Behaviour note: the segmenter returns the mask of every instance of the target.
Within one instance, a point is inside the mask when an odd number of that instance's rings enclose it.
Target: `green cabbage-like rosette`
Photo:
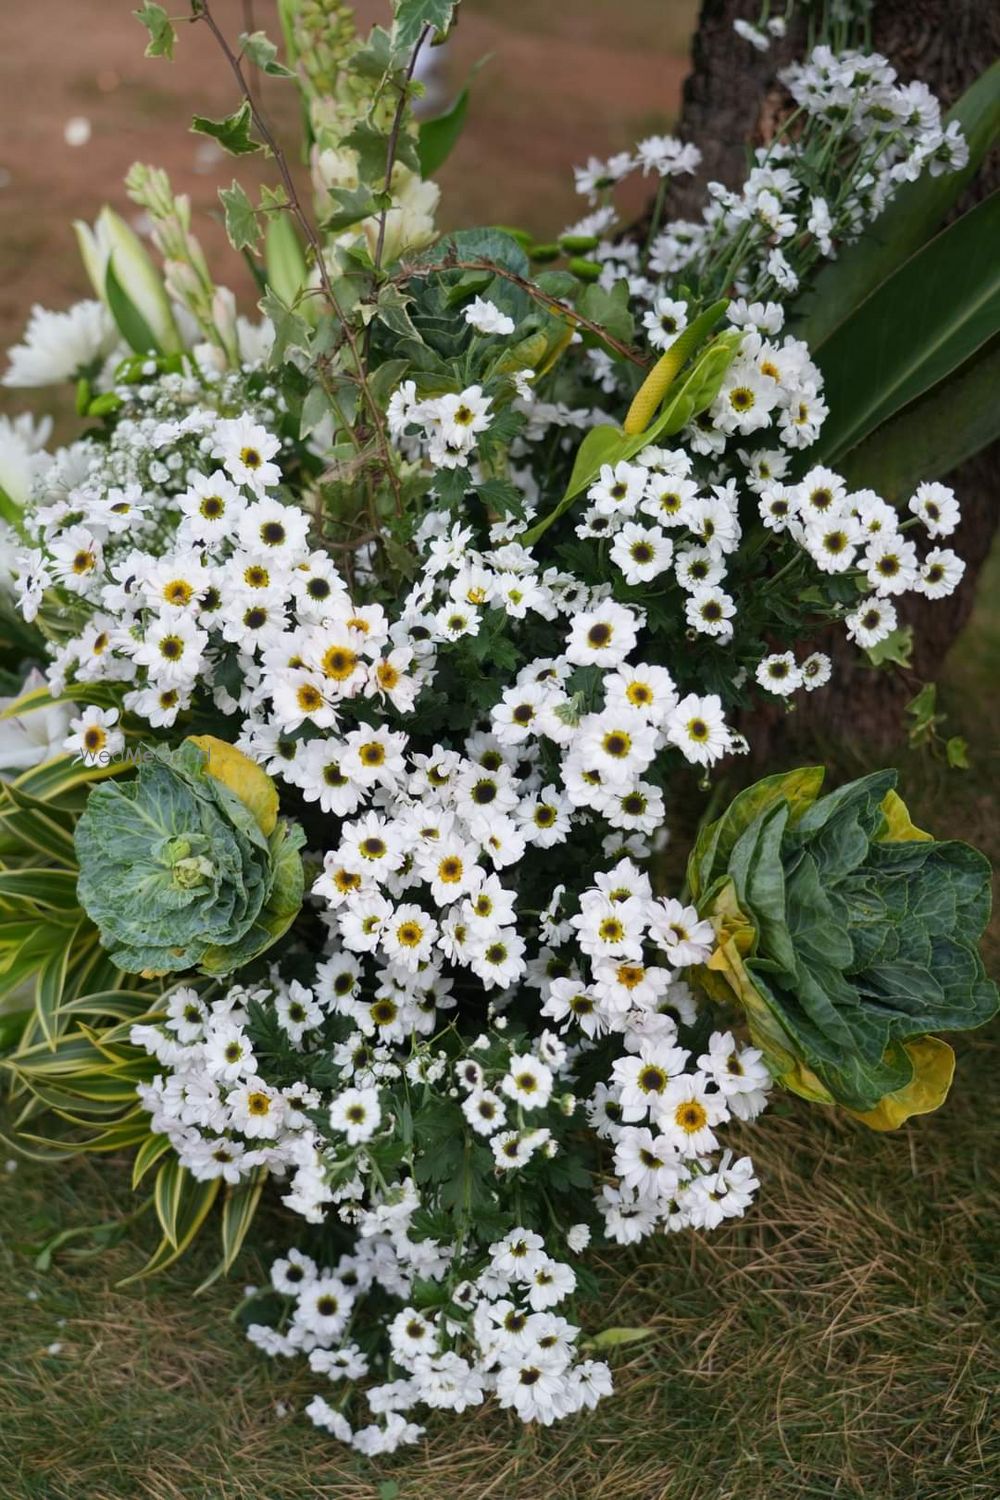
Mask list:
[[[990,912],[990,867],[984,856],[961,842],[939,842],[915,827],[895,790],[896,772],[877,772],[821,797],[823,768],[811,767],[764,779],[737,796],[722,817],[701,831],[689,861],[688,883],[701,915],[713,922],[717,948],[693,976],[716,1000],[740,1002],[752,1036],[778,1081],[807,1099],[842,1106],[875,1129],[893,1129],[910,1116],[938,1108],[948,1093],[955,1063],[951,1048],[931,1033],[976,1028],[996,1013],[997,988],[986,976],[977,948]]]
[[[134,778],[94,786],[76,828],[75,841],[79,865],[78,896],[81,905],[99,929],[101,942],[120,969],[149,976],[196,968],[209,975],[229,974],[266,950],[289,926],[302,904],[303,873],[299,850],[305,838],[299,826],[277,819],[277,796],[267,774],[231,746],[207,736],[184,742],[178,750],[155,747],[140,764]]]

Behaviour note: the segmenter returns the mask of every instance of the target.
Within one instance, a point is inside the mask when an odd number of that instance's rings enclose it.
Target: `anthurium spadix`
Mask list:
[[[162,276],[136,234],[117,213],[105,205],[92,228],[80,220],[74,223],[82,259],[96,293],[108,306],[125,341],[138,353],[177,353],[183,348]]]

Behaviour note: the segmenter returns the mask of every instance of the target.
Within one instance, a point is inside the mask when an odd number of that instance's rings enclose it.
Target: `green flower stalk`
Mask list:
[[[277,818],[277,794],[269,776],[239,751],[209,735],[185,741],[178,750],[152,749],[129,782],[109,781],[93,788],[74,835],[79,865],[78,897],[117,967],[150,976],[196,968],[209,975],[228,974],[261,954],[285,932],[302,905],[303,873],[298,851],[305,839],[300,828]]]
[[[688,864],[688,881],[701,915],[713,922],[718,946],[695,976],[714,999],[741,1004],[753,1038],[776,1077],[792,1091],[817,1102],[840,1105],[875,1129],[893,1129],[910,1116],[938,1108],[948,1093],[955,1061],[951,1049],[931,1032],[977,1028],[997,1010],[997,988],[986,976],[977,948],[990,910],[990,869],[986,858],[961,842],[937,842],[913,825],[895,790],[896,772],[878,772],[820,798],[823,768],[807,768],[765,779],[739,794],[722,817],[701,832]]]

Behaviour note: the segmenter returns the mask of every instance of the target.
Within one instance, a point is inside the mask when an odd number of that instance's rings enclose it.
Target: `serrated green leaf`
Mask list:
[[[217,141],[225,151],[234,156],[250,155],[265,150],[263,144],[252,139],[250,133],[252,122],[252,109],[248,100],[244,100],[239,109],[232,114],[220,120],[197,116],[192,119],[191,132],[205,135]]]
[[[440,36],[446,32],[451,23],[457,0],[394,0],[394,18],[393,41],[397,48],[409,48],[416,44],[428,26]]]
[[[149,1],[133,13],[149,33],[150,39],[144,54],[149,58],[164,57],[172,61],[176,37],[176,33],[166,10],[160,5]]]
[[[240,52],[246,57],[261,71],[270,76],[285,78],[293,78],[297,75],[293,71],[278,61],[277,48],[264,31],[256,31],[252,33],[241,33],[239,38]]]
[[[260,239],[260,227],[252,202],[242,187],[235,179],[230,188],[219,188],[219,196],[224,208],[226,233],[234,250],[254,249]]]

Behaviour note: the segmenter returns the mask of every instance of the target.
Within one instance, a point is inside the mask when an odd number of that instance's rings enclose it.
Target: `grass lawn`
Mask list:
[[[230,1316],[243,1284],[261,1280],[269,1253],[295,1241],[302,1223],[270,1213],[258,1220],[260,1258],[245,1252],[232,1281],[190,1296],[215,1262],[213,1235],[178,1267],[152,1282],[115,1289],[153,1246],[154,1226],[145,1221],[97,1258],[72,1258],[88,1241],[72,1240],[41,1269],[38,1252],[57,1232],[122,1217],[133,1208],[127,1162],[89,1161],[45,1168],[24,1162],[0,1179],[0,1493],[7,1500],[544,1500],[826,1500],[995,1500],[1000,1460],[986,1405],[1000,1362],[988,1332],[997,1289],[996,1155],[985,1081],[996,1073],[996,1031],[960,1041],[957,1080],[947,1107],[892,1136],[878,1136],[793,1100],[781,1100],[745,1137],[763,1183],[758,1206],[745,1221],[707,1236],[682,1235],[593,1256],[603,1295],[583,1319],[588,1328],[646,1325],[656,1337],[613,1356],[618,1391],[595,1412],[547,1430],[527,1429],[493,1407],[432,1419],[423,1445],[378,1465],[344,1453],[298,1413],[319,1384],[306,1368],[269,1361],[248,1346]],[[980,608],[948,667],[941,695],[951,731],[967,734],[975,764],[964,775],[904,753],[902,785],[919,822],[971,839],[1000,860],[1000,834],[992,792],[997,774],[1000,714],[989,676],[1000,647],[1000,554],[982,582]],[[995,972],[1000,944],[995,926],[989,957]]]

